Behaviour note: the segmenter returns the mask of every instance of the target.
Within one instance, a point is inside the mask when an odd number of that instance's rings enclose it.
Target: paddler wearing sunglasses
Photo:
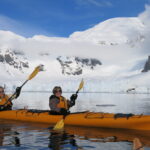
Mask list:
[[[12,105],[13,105],[11,101],[9,101],[9,97],[11,96],[6,95],[3,87],[1,85],[0,87],[0,111],[5,110],[11,110],[12,109]],[[10,100],[15,99],[20,95],[21,90],[18,86],[16,89],[16,94],[12,97],[14,98],[10,98],[12,99]]]
[[[69,112],[69,108],[75,105],[75,101],[77,98],[77,94],[73,94],[70,98],[70,100],[68,100],[64,97],[62,95],[62,91],[61,87],[57,86],[55,87],[54,87],[53,91],[53,95],[50,96],[49,101],[49,106],[51,110],[50,113],[56,115],[67,115]]]

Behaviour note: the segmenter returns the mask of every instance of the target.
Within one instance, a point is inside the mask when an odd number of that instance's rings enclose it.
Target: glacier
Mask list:
[[[32,37],[25,38],[10,31],[6,31],[0,30],[0,68],[1,72],[0,77],[0,85],[5,86],[7,91],[13,91],[16,87],[21,85],[38,64],[43,64],[45,68],[45,72],[40,72],[35,78],[23,87],[23,91],[51,91],[55,85],[62,86],[65,92],[71,92],[76,90],[82,78],[84,79],[85,85],[82,92],[117,92],[122,93],[127,92],[128,89],[136,89],[132,93],[150,93],[150,83],[148,82],[150,78],[150,71],[142,73],[142,71],[149,55],[150,55],[150,21],[149,17],[150,13],[150,6],[146,6],[146,10],[136,17],[116,18],[112,18],[98,24],[91,28],[84,31],[77,31],[73,33],[68,37],[49,37],[42,35],[36,35]],[[97,64],[92,67],[92,61],[97,62]]]

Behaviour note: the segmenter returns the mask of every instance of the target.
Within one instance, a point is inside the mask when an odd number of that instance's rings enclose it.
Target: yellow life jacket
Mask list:
[[[62,96],[60,96],[59,99],[59,103],[57,105],[58,108],[63,108],[67,110],[69,109],[68,105],[68,101]]]
[[[4,105],[5,103],[5,101],[6,103],[9,98],[6,94],[3,98],[0,98],[0,105]],[[5,106],[11,105],[13,104],[9,101]]]

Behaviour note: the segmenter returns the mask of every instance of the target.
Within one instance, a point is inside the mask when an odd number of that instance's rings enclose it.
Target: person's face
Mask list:
[[[59,97],[61,96],[62,92],[61,90],[57,90],[55,93],[56,96]]]
[[[5,95],[4,90],[3,88],[0,88],[0,98],[4,97],[4,93]]]

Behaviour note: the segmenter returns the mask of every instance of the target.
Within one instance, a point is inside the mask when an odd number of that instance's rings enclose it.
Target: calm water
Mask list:
[[[150,150],[150,132],[136,131],[130,130],[121,130],[92,128],[88,128],[74,127],[66,126],[64,131],[55,133],[57,132],[52,131],[52,126],[47,124],[32,124],[34,123],[8,121],[0,120],[0,149],[4,150],[7,149],[22,149],[43,150],[47,149],[60,150],[62,149],[67,150],[94,150],[132,150],[132,140],[136,137],[140,139],[144,145],[145,150]],[[84,94],[80,93],[77,101],[76,106],[71,109],[72,112],[79,111],[83,111],[87,110],[99,112],[125,113],[146,114],[150,114],[150,95],[142,94],[110,94],[94,93]],[[19,99],[14,101],[14,108],[22,108],[27,107],[30,109],[48,109],[48,103],[49,93],[22,93]],[[71,94],[64,93],[65,97],[69,98]]]

